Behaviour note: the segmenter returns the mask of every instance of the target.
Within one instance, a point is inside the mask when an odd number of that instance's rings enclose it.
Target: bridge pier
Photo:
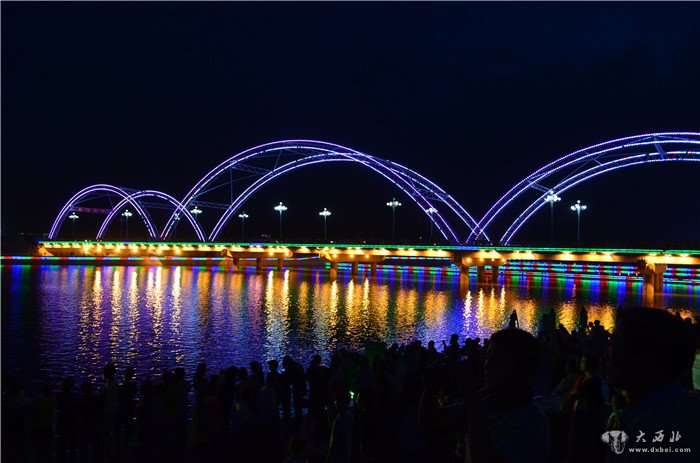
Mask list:
[[[358,262],[352,262],[351,265],[351,275],[353,278],[357,278],[359,274],[359,266]]]
[[[278,258],[277,261],[277,265],[276,263],[277,270],[282,271],[283,269],[283,260],[282,258]]]
[[[233,270],[239,270],[240,268],[240,259],[238,258],[233,258],[232,261],[232,266]]]
[[[470,267],[468,266],[459,266],[460,274],[460,285],[467,285],[468,287],[470,280],[470,274],[469,276]]]
[[[492,264],[491,267],[490,279],[490,283],[496,285],[498,284],[499,270],[499,265]]]
[[[486,279],[485,267],[486,266],[481,265],[477,266],[477,284],[484,284],[487,282]]]
[[[372,262],[371,264],[370,262],[370,277],[376,277],[377,273],[377,264],[376,262]]]
[[[639,272],[643,279],[643,292],[648,294],[663,293],[663,274],[667,268],[667,264],[649,263],[644,260],[639,260],[637,265],[638,265]]]
[[[656,293],[663,293],[663,285],[664,281],[663,276],[664,273],[667,268],[667,264],[655,264],[656,271],[655,280],[655,284],[654,288]]]
[[[330,264],[329,275],[331,280],[333,280],[337,279],[338,273],[338,262],[336,261],[331,261]]]
[[[256,271],[261,271],[262,269],[263,259],[261,258],[257,258],[255,259],[256,263]]]

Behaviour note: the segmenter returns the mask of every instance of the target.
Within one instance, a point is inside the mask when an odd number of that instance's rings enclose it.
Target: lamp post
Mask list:
[[[196,223],[198,223],[198,217],[203,211],[195,205],[190,211],[190,212],[194,217],[195,224]]]
[[[180,213],[176,212],[174,215],[174,223],[172,229],[172,233],[171,235],[173,240],[176,240],[177,234],[177,228],[179,224],[180,218]]]
[[[242,213],[237,216],[241,219],[241,238],[243,242],[244,240],[244,225],[245,219],[246,219],[250,216],[244,212],[242,212]]]
[[[394,198],[393,197],[392,201],[386,203],[386,205],[392,208],[392,242],[396,241],[395,240],[395,212],[396,208],[401,206],[401,203]]]
[[[75,239],[75,220],[79,218],[79,216],[74,212],[73,212],[68,216],[72,221],[72,237],[74,241]]]
[[[432,207],[426,209],[426,213],[428,213],[430,217],[429,219],[430,221],[430,238],[432,242],[433,234],[433,222],[432,215],[438,212],[436,208]]]
[[[331,215],[331,212],[327,210],[328,209],[324,207],[324,210],[320,212],[319,211],[319,215],[323,217],[324,221],[324,242],[326,239],[327,232],[326,234],[327,229],[326,225],[327,219],[327,217]]]
[[[554,220],[553,211],[554,203],[559,201],[562,199],[557,195],[551,190],[550,190],[546,197],[545,196],[544,201],[550,203],[550,246],[554,245],[553,244],[554,238],[553,226]]]
[[[126,229],[126,241],[130,240],[129,239],[128,234],[128,219],[133,215],[127,208],[121,215],[125,217],[126,223],[125,227]]]
[[[580,204],[582,203],[578,199],[576,204],[571,206],[571,210],[576,212],[577,214],[577,246],[581,245],[580,244],[580,217],[581,211],[586,210],[588,206]]]
[[[286,206],[285,207],[281,201],[280,203],[273,209],[279,212],[279,236],[281,242],[282,234],[282,213],[288,209]]]
[[[198,215],[202,213],[203,211],[196,206],[189,212],[194,216],[196,222],[198,218]]]

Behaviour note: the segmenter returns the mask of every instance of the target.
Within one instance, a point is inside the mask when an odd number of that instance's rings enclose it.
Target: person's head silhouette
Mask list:
[[[528,382],[537,367],[539,356],[540,346],[536,339],[529,333],[523,330],[511,328],[498,331],[491,336],[484,366],[486,388],[495,395],[507,395],[523,388]]]
[[[609,355],[608,379],[611,386],[627,391],[632,395],[638,397],[674,381],[687,369],[691,367],[694,361],[695,349],[693,337],[689,327],[664,310],[637,307],[625,309],[618,320],[611,337]]]

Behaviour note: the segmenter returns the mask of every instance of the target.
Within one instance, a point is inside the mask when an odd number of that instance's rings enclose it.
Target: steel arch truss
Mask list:
[[[132,189],[105,184],[97,184],[85,188],[81,190],[68,200],[62,208],[54,221],[48,236],[49,239],[55,239],[63,223],[70,212],[71,212],[81,204],[93,199],[108,196],[117,196],[122,198],[121,204],[130,204],[134,209],[139,217],[144,221],[147,231],[152,239],[157,239],[158,237],[154,224],[146,210],[135,200],[130,197],[137,191]]]
[[[468,244],[477,242],[485,231],[497,216],[518,197],[531,190],[537,191],[537,196],[517,217],[502,236],[499,242],[505,245],[509,244],[515,234],[530,217],[545,204],[544,199],[549,192],[560,193],[580,183],[604,173],[625,167],[654,162],[677,161],[700,161],[698,148],[700,148],[700,133],[657,133],[647,134],[613,140],[582,149],[551,162],[529,175],[514,186],[490,208],[473,229],[467,240]]]
[[[203,202],[199,197],[217,188],[217,180],[234,171],[243,172],[248,176],[257,177],[254,181],[227,204],[222,207],[225,211],[207,238],[211,241],[216,240],[223,228],[253,193],[277,177],[301,167],[327,162],[356,162],[378,173],[397,186],[417,204],[434,224],[444,238],[450,241],[457,242],[477,226],[476,222],[458,202],[430,180],[399,164],[362,153],[339,145],[314,140],[286,140],[267,144],[255,147],[235,155],[218,165],[206,175],[190,190],[181,203],[185,209],[197,205],[219,207],[223,205]],[[466,227],[463,234],[449,223],[445,216],[451,210]],[[169,237],[176,223],[175,214],[172,214],[161,236],[165,238]],[[274,167],[262,167],[253,161],[267,158],[274,161]],[[427,212],[434,209],[437,213]]]
[[[201,241],[205,241],[205,235],[196,220],[192,215],[181,203],[171,196],[162,192],[154,190],[142,190],[129,195],[127,198],[122,199],[112,210],[104,220],[97,234],[97,239],[101,240],[109,225],[119,212],[123,206],[133,203],[142,198],[157,198],[167,201],[175,210],[176,217],[184,216],[190,223],[194,229],[198,237]],[[157,229],[152,219],[147,214],[147,219],[150,223],[157,237]],[[146,210],[144,209],[145,213],[148,214]]]

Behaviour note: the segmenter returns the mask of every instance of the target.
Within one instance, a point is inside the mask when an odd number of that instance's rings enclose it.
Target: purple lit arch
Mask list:
[[[137,191],[132,189],[105,184],[97,184],[85,188],[81,190],[68,200],[62,208],[54,221],[48,236],[49,239],[55,239],[62,225],[69,213],[81,204],[85,202],[96,198],[113,195],[123,198],[121,203],[129,204],[133,207],[137,214],[144,222],[150,237],[154,240],[158,238],[155,227],[147,212],[141,206],[138,202],[129,197]]]
[[[479,241],[482,235],[487,239],[485,231],[499,214],[517,198],[531,190],[538,192],[537,196],[516,218],[510,225],[499,241],[503,245],[509,244],[515,234],[536,211],[546,204],[544,199],[550,191],[558,194],[569,189],[578,184],[602,174],[625,167],[655,162],[680,161],[700,161],[700,155],[697,149],[700,144],[700,133],[684,132],[646,134],[617,139],[595,145],[573,152],[546,165],[529,175],[514,186],[491,207],[469,234],[467,242],[471,244]]]
[[[191,206],[218,207],[226,210],[208,237],[210,241],[215,240],[226,224],[254,192],[279,176],[298,168],[328,162],[355,162],[377,172],[398,187],[421,208],[445,239],[454,242],[462,241],[467,232],[475,230],[476,222],[460,204],[433,182],[413,171],[399,164],[362,153],[343,146],[314,140],[287,140],[257,146],[237,154],[218,165],[206,175],[192,188],[181,202],[182,206],[188,210]],[[242,172],[258,178],[234,198],[232,193],[231,202],[225,205],[209,203],[200,200],[201,195],[221,187],[221,179],[233,171]],[[445,217],[451,211],[466,228],[463,234],[455,230]],[[168,221],[161,236],[166,239],[172,232],[176,222],[174,213]],[[274,167],[261,167],[254,162],[263,159],[274,160]],[[433,214],[427,212],[431,207],[439,211]]]
[[[97,239],[101,240],[109,225],[123,207],[127,204],[132,203],[141,198],[156,198],[164,200],[174,207],[176,215],[183,215],[190,223],[194,229],[198,237],[201,241],[205,241],[205,236],[199,225],[192,215],[183,205],[170,195],[159,191],[151,190],[144,190],[131,194],[125,198],[112,208],[112,210],[104,220],[97,234]],[[153,221],[149,218],[154,232],[157,237],[157,230]]]

